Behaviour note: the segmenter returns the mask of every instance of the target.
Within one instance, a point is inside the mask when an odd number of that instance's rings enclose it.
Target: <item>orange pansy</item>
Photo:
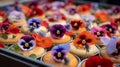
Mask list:
[[[92,36],[92,33],[88,31],[84,31],[82,32],[75,38],[74,42],[73,42],[75,46],[79,46],[82,47],[87,44],[90,45],[92,45],[96,43],[96,38],[95,38],[93,34]]]

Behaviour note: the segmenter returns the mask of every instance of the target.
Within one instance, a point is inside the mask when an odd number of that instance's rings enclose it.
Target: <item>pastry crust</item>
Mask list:
[[[76,33],[80,33],[84,31],[86,31],[86,29],[85,28],[81,28],[78,30],[71,30],[71,32]]]
[[[110,54],[106,51],[108,50],[104,49],[102,51],[101,49],[100,55],[105,58],[110,59],[112,62],[120,64],[120,56],[117,58],[110,56]]]
[[[37,47],[36,45],[36,47],[29,51],[27,51],[19,50],[18,53],[22,53],[23,55],[28,57],[29,56],[32,54],[35,54],[37,57],[38,59],[45,51],[45,49],[41,47]]]
[[[22,21],[12,23],[13,25],[18,26],[23,26],[21,25],[26,24],[26,20],[20,20]]]
[[[65,20],[61,20],[57,22],[50,22],[49,25],[50,27],[56,24],[66,25],[66,21]]]
[[[75,56],[70,53],[67,54],[67,57],[70,59],[69,64],[66,65],[62,63],[57,62],[53,60],[51,51],[48,52],[48,53],[43,56],[42,61],[53,65],[56,67],[77,67],[79,61],[78,60]]]
[[[4,43],[5,44],[14,44],[18,42],[19,40],[24,34],[19,33],[18,35],[17,33],[15,38],[7,39],[5,39],[0,37],[0,42]]]
[[[67,35],[64,35],[63,38],[59,39],[55,39],[51,37],[51,39],[54,45],[55,44],[61,44],[69,42],[71,39],[71,37]]]
[[[95,45],[91,45],[89,51],[90,52],[85,52],[87,51],[83,48],[78,48],[73,45],[73,43],[71,43],[70,47],[70,51],[75,54],[79,56],[84,57],[92,56],[98,53],[99,51],[99,50]]]

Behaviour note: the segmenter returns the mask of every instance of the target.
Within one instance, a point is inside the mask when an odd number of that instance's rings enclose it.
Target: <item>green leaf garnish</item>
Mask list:
[[[2,35],[4,39],[8,39],[8,35],[6,34],[4,34]]]
[[[37,59],[37,56],[34,54],[32,54],[28,57],[35,59]]]
[[[14,34],[12,38],[15,38],[16,36]]]
[[[19,47],[16,43],[15,45],[14,45],[9,49],[15,52],[18,52],[20,48]]]

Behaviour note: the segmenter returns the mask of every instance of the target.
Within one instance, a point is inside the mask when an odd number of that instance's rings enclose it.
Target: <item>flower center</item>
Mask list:
[[[116,48],[115,53],[118,53],[118,50]]]
[[[86,18],[86,21],[89,22],[89,18]]]
[[[76,23],[74,23],[75,28],[78,24]]]
[[[58,31],[55,33],[60,34],[60,30],[56,30]]]
[[[100,32],[97,32],[97,35],[100,35]]]
[[[60,52],[58,52],[57,56],[60,57],[62,56]]]
[[[35,14],[38,12],[34,11],[34,15]]]
[[[112,32],[112,28],[109,28],[109,32]]]
[[[35,23],[33,23],[33,26],[36,27],[38,25]]]
[[[25,43],[25,47],[29,47],[29,44],[27,43]]]
[[[82,44],[86,44],[86,41],[84,40],[82,40]]]

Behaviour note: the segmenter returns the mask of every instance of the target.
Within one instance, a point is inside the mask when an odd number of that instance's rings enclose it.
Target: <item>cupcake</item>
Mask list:
[[[0,23],[0,42],[6,44],[14,44],[18,42],[19,40],[23,35],[24,34],[20,33],[20,29],[15,26],[16,25],[11,25],[7,23]]]
[[[101,50],[100,54],[101,56],[110,60],[115,63],[116,63],[120,64],[120,40],[117,40],[119,39],[115,36],[114,35],[111,39],[105,38],[106,37],[102,38],[102,40],[106,46],[105,48]]]
[[[81,57],[87,57],[95,55],[99,52],[99,49],[96,47],[95,42],[96,44],[96,39],[92,34],[92,33],[88,31],[84,31],[80,33],[73,41],[70,46],[70,51],[75,54]]]
[[[73,55],[74,54],[69,53],[70,49],[70,47],[68,43],[64,44],[60,44],[53,47],[51,51],[47,52],[42,58],[42,61],[46,63],[51,64],[56,67],[77,67],[78,63],[79,63],[79,59]]]
[[[80,67],[116,67],[113,63],[113,62],[108,59],[97,56],[93,56],[89,57],[89,58],[84,60],[80,63]]]
[[[32,17],[34,18],[30,18],[27,22],[27,24],[23,25],[21,30],[23,33],[28,34],[31,32],[33,32],[39,34],[43,34],[47,33],[47,28],[46,27],[42,25],[42,21],[38,18],[36,17]]]
[[[20,27],[24,24],[26,24],[26,21],[25,16],[22,12],[18,11],[14,11],[10,12],[10,13],[8,17],[8,19],[10,23],[19,27]]]
[[[52,40],[54,45],[55,44],[61,44],[69,42],[71,40],[70,36],[66,35],[65,32],[66,34],[66,29],[63,25],[59,24],[55,24],[57,25],[53,25],[50,29],[50,33],[48,35]]]
[[[70,23],[71,27],[71,31],[75,33],[75,34],[78,33],[79,33],[86,30],[85,28],[85,24],[83,20],[71,20]]]
[[[18,53],[23,54],[23,55],[28,57],[33,54],[37,57],[35,58],[39,58],[45,51],[45,49],[41,47],[37,46],[37,44],[34,37],[29,35],[24,35],[26,36],[22,36],[20,40],[18,41],[18,45],[20,49],[19,51],[18,49]]]

